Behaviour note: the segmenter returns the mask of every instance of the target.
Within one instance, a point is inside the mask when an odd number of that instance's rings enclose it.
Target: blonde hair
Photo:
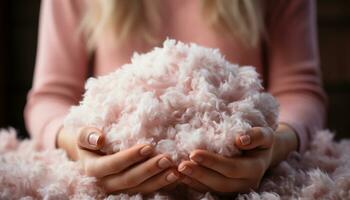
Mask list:
[[[97,40],[107,30],[112,31],[117,39],[125,39],[128,37],[137,35],[139,38],[151,43],[156,41],[155,34],[159,28],[161,20],[158,10],[158,1],[154,0],[148,2],[141,0],[93,0],[88,3],[85,14],[82,20],[82,28],[87,38],[89,48],[94,48]],[[261,4],[261,0],[202,0],[202,8],[203,14],[208,19],[208,23],[214,27],[224,30],[234,36],[239,38],[242,42],[248,46],[256,46],[264,31],[263,18],[263,8]]]

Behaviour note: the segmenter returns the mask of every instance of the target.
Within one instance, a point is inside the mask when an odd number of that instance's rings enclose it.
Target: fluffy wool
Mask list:
[[[166,40],[161,48],[155,48],[152,52],[140,55],[135,53],[130,62],[109,75],[88,79],[85,95],[79,106],[73,107],[64,122],[65,128],[74,133],[81,127],[89,126],[100,128],[106,135],[106,145],[103,150],[108,153],[114,153],[140,143],[155,145],[157,152],[169,154],[175,162],[187,158],[189,153],[195,149],[204,149],[227,156],[235,155],[239,150],[233,146],[236,133],[243,133],[253,126],[276,128],[278,106],[275,100],[271,95],[261,92],[262,86],[257,73],[253,67],[247,66],[240,66],[227,62],[217,49],[204,48],[195,44],[186,44],[172,40]]]
[[[35,147],[36,141],[29,140],[25,141],[17,141],[16,134],[13,130],[7,131],[0,131],[0,199],[10,200],[15,199],[81,199],[136,200],[149,199],[147,200],[187,199],[192,200],[197,199],[206,200],[221,199],[214,194],[209,193],[205,194],[194,193],[185,189],[168,193],[158,193],[152,194],[146,197],[141,195],[129,196],[125,194],[113,195],[105,195],[101,189],[97,187],[95,178],[84,176],[80,169],[79,164],[68,160],[64,152],[60,150],[39,151]],[[268,172],[263,180],[259,191],[253,191],[249,193],[231,197],[226,199],[249,200],[309,199],[345,200],[350,198],[350,140],[343,140],[339,142],[334,142],[332,134],[327,131],[322,131],[315,134],[310,150],[303,155],[296,153],[292,153],[287,160]],[[175,194],[183,194],[180,198]]]
[[[95,186],[96,182],[95,178],[85,176],[80,172],[79,167],[75,162],[68,160],[63,150],[45,151],[40,152],[37,148],[36,141],[27,141],[19,142],[16,138],[16,133],[13,128],[9,130],[0,130],[0,199],[8,200],[23,199],[29,200],[34,199],[85,199],[90,200],[97,198],[101,200],[104,196],[101,190]]]

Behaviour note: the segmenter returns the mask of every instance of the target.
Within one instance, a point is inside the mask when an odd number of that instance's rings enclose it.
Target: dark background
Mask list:
[[[39,14],[40,0],[1,0],[0,3],[0,127],[6,127],[11,126],[18,129],[21,137],[26,137],[26,132],[23,120],[23,110],[26,99],[26,95],[31,86],[36,50],[38,18]],[[331,130],[336,132],[338,138],[350,137],[350,68],[350,0],[318,0],[318,11],[319,43],[321,58],[321,65],[323,74],[324,86],[329,97],[329,106],[327,127]]]

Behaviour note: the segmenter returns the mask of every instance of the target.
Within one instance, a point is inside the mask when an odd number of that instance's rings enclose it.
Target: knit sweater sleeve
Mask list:
[[[62,124],[63,119],[70,107],[78,102],[84,89],[83,87],[87,73],[87,56],[85,44],[82,35],[79,31],[80,11],[81,1],[61,0],[43,0],[41,7],[38,44],[35,70],[32,88],[28,94],[26,107],[24,112],[26,125],[31,137],[35,139],[42,148],[55,148],[56,135]]]
[[[325,120],[326,104],[327,99],[321,85],[321,76],[319,64],[319,58],[317,42],[315,0],[275,0],[267,9],[268,16],[267,27],[267,32],[269,36],[267,40],[268,54],[268,89],[277,99],[280,105],[280,122],[288,125],[296,131],[299,142],[299,151],[304,152],[307,148],[309,142],[315,132],[322,128]]]

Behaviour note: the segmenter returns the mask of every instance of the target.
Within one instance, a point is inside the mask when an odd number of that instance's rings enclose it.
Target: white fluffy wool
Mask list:
[[[175,162],[186,158],[193,149],[204,149],[227,156],[235,155],[238,151],[234,145],[235,134],[244,132],[254,126],[276,128],[278,106],[275,100],[271,95],[261,92],[262,86],[257,73],[253,67],[247,66],[240,66],[227,62],[217,49],[204,48],[195,44],[186,44],[172,40],[166,40],[161,48],[156,48],[151,52],[140,55],[135,53],[130,64],[126,64],[111,74],[96,78],[92,78],[87,81],[84,97],[79,106],[73,107],[64,122],[65,128],[75,133],[81,127],[89,126],[102,129],[106,136],[106,145],[103,150],[108,153],[117,152],[137,144],[144,143],[155,145],[158,153],[168,153]]]

